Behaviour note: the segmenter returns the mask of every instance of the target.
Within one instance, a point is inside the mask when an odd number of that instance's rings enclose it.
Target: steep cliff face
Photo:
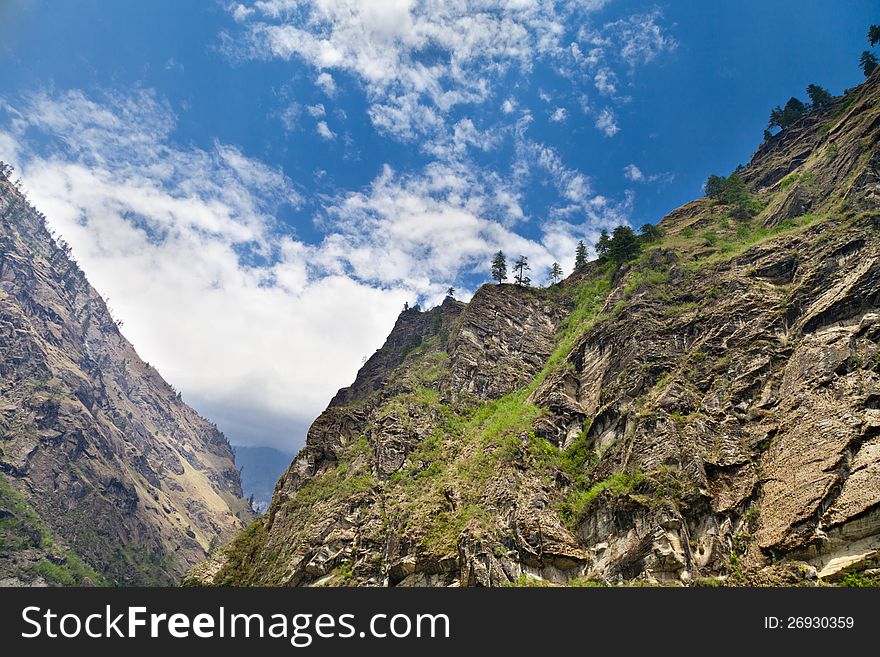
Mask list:
[[[310,429],[307,445],[278,483],[269,512],[216,556],[190,573],[192,583],[300,585],[491,585],[541,583],[615,582],[773,584],[837,579],[854,570],[870,580],[880,556],[880,368],[880,73],[858,89],[768,141],[740,174],[749,187],[751,219],[719,201],[702,197],[663,219],[663,235],[623,265],[599,260],[548,290],[484,285],[465,308],[402,316],[395,331],[407,325],[409,350],[390,340]],[[427,329],[437,316],[444,330]]]
[[[144,363],[119,331],[104,303],[66,252],[49,235],[42,219],[5,175],[0,180],[0,471],[0,582],[5,584],[80,583],[136,584],[173,583],[187,568],[204,559],[211,548],[234,535],[250,517],[228,442],[218,430],[190,409],[152,367]]]

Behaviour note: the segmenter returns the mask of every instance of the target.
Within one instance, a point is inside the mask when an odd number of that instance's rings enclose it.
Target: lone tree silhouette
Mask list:
[[[454,296],[456,291],[454,287],[449,287],[446,292],[446,298],[454,299]]]
[[[585,244],[583,240],[579,240],[576,249],[575,260],[575,264],[574,266],[575,270],[579,270],[587,264],[587,253]]]
[[[506,258],[503,252],[499,250],[493,257],[491,268],[491,275],[493,279],[497,281],[499,285],[505,280],[507,279],[507,271]]]
[[[528,264],[526,256],[522,255],[515,261],[514,269],[516,273],[514,279],[517,286],[530,286],[531,280],[525,273],[530,270],[530,266]]]
[[[551,284],[551,285],[556,284],[560,281],[563,275],[563,271],[560,265],[555,261],[548,270],[548,278]]]

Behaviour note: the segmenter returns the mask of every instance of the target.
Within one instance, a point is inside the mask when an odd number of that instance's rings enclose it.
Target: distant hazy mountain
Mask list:
[[[293,459],[293,454],[284,452],[270,447],[256,447],[234,446],[235,461],[241,473],[242,486],[246,497],[253,495],[253,503],[254,509],[260,512],[265,511],[272,496],[276,482]]]

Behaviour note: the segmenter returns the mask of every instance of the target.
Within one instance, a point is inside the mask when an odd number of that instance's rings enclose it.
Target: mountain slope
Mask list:
[[[664,236],[621,265],[602,258],[548,290],[484,285],[465,307],[452,301],[425,313],[404,312],[386,344],[313,425],[304,448],[278,483],[269,511],[214,558],[190,572],[190,583],[227,585],[479,585],[640,581],[673,584],[714,581],[762,585],[838,579],[851,571],[872,573],[880,555],[880,192],[880,73],[865,84],[769,140],[739,174],[747,186],[749,216],[715,199],[701,198],[673,212],[660,223]]]
[[[5,168],[0,179],[0,486],[0,581],[7,584],[71,583],[172,584],[185,569],[205,558],[211,547],[232,536],[250,518],[230,447],[222,434],[181,401],[179,395],[139,356],[118,330],[105,305],[64,248],[58,246],[39,215],[12,183]]]

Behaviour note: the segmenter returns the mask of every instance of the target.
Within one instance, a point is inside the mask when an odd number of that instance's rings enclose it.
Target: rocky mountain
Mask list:
[[[143,362],[119,330],[102,299],[70,257],[68,248],[51,237],[43,218],[9,179],[10,170],[4,165],[0,179],[0,467],[0,583],[8,585],[40,584],[167,584],[175,582],[186,569],[206,558],[212,548],[233,537],[252,517],[244,499],[230,446],[221,432],[181,401],[180,396],[152,367]]]
[[[427,312],[408,310],[400,316],[388,340],[310,428],[306,445],[277,484],[269,511],[215,556],[189,573],[188,583],[223,585],[461,585],[642,583],[764,585],[847,581],[877,583],[880,543],[880,72],[865,83],[766,141],[735,180],[746,183],[739,197],[701,198],[669,214],[659,225],[663,233],[620,262],[604,256],[550,289],[485,284],[467,305],[451,300]]]

